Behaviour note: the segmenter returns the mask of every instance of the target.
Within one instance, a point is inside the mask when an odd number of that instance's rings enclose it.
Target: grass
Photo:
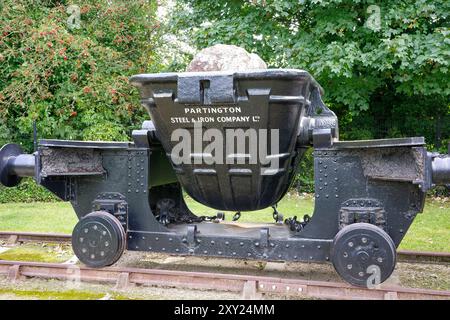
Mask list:
[[[0,231],[9,231],[50,232],[71,233],[77,219],[69,203],[34,203],[32,204],[0,204]],[[450,252],[450,201],[428,199],[423,213],[418,215],[399,248],[407,250],[420,250]],[[305,214],[311,214],[313,210],[313,199],[310,195],[302,196],[294,194],[289,194],[279,203],[278,210],[286,217],[297,215],[300,219]],[[253,212],[243,213],[240,222],[272,222],[272,212],[270,208]],[[215,211],[188,198],[189,208],[198,215],[214,215]],[[226,220],[230,221],[234,213],[226,212]]]
[[[68,203],[57,202],[53,203],[16,203],[0,204],[0,231],[17,231],[40,232],[44,232],[71,233],[78,220],[70,204]]]
[[[4,298],[8,299],[23,299],[27,300],[31,299],[40,300],[98,300],[105,297],[105,292],[98,292],[92,291],[71,289],[65,290],[64,286],[58,289],[49,289],[42,286],[38,288],[18,288],[6,284],[4,288],[0,288],[0,299]],[[115,300],[129,300],[134,299],[114,292],[109,293],[109,298]]]
[[[0,260],[25,261],[38,262],[57,263],[61,263],[67,261],[74,255],[69,245],[51,244],[46,244],[28,243],[20,246],[14,247],[0,254]]]

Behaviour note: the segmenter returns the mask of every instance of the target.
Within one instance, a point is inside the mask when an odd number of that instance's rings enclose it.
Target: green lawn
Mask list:
[[[0,204],[0,231],[21,231],[71,233],[77,219],[69,203],[44,203],[20,204]],[[450,201],[427,200],[424,213],[418,215],[401,245],[401,249],[414,250],[443,251],[450,252]],[[283,213],[285,218],[295,215],[302,218],[304,214],[311,214],[313,210],[313,199],[309,196],[287,195],[279,204],[279,211]],[[272,212],[270,208],[254,212],[243,213],[240,222],[272,222]],[[214,215],[214,211],[188,198],[189,207],[198,215]],[[226,213],[226,220],[230,221],[234,213]]]

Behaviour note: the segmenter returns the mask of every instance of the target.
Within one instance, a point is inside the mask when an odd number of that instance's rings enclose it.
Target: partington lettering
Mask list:
[[[216,114],[235,113],[241,113],[241,107],[235,106],[229,106],[231,107],[223,106],[220,106],[216,107],[185,107],[184,110],[185,114]]]

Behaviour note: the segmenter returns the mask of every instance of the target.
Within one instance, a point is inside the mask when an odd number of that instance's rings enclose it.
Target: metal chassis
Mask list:
[[[151,179],[162,170],[167,170],[167,163],[161,163],[161,147],[157,145],[137,148],[135,144],[121,143],[110,144],[100,143],[65,142],[50,140],[40,142],[39,153],[48,148],[64,148],[98,150],[105,170],[103,174],[50,176],[40,178],[40,183],[65,200],[70,201],[79,218],[98,209],[106,210],[115,215],[121,214],[127,237],[127,249],[135,251],[149,251],[180,255],[208,256],[279,261],[329,262],[334,237],[342,226],[342,206],[350,201],[360,208],[362,222],[376,223],[370,220],[372,207],[366,207],[367,203],[381,204],[383,213],[382,226],[398,246],[417,213],[422,211],[425,195],[421,188],[425,184],[417,177],[412,181],[384,176],[374,178],[365,175],[360,155],[368,149],[387,148],[392,151],[394,164],[399,165],[413,153],[427,158],[422,139],[410,138],[363,142],[346,142],[316,146],[314,155],[316,190],[316,202],[313,219],[301,232],[288,231],[288,236],[282,237],[272,234],[271,225],[255,228],[251,236],[226,233],[204,234],[201,229],[213,222],[190,223],[181,231],[176,231],[161,224],[155,217],[155,201],[152,197],[173,197],[181,209],[189,211],[184,202],[180,187],[175,178],[156,183]],[[114,209],[116,204],[120,205],[120,210]]]

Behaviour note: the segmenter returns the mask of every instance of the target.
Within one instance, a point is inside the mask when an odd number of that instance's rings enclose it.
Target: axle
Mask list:
[[[432,160],[431,166],[432,178],[432,183],[436,185],[450,185],[450,145],[449,143],[448,156],[441,155],[437,154],[431,154]]]
[[[19,184],[22,177],[36,177],[36,158],[35,154],[24,154],[20,146],[16,144],[8,144],[3,146],[0,150],[0,184],[9,187],[13,187]]]

